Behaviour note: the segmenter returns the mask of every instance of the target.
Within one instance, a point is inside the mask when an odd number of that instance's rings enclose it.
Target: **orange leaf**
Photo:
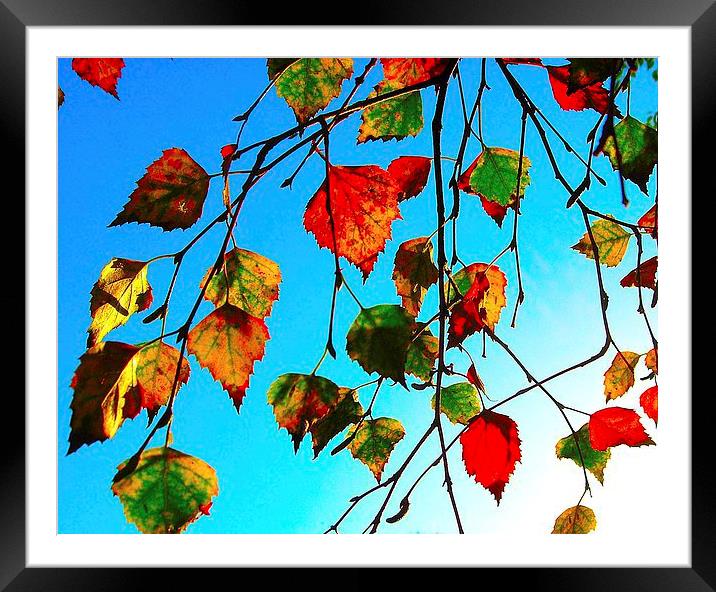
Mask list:
[[[224,304],[206,317],[188,333],[187,348],[197,359],[201,366],[208,369],[214,379],[220,382],[222,386],[228,393],[238,413],[249,382],[255,362],[263,358],[266,342],[270,337],[265,322],[230,304]]]

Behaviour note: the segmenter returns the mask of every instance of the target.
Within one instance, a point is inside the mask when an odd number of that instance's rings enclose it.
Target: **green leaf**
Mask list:
[[[405,373],[408,349],[410,345],[415,327],[414,317],[399,305],[377,305],[369,308],[362,309],[350,327],[347,337],[347,352],[351,359],[358,362],[367,373],[376,372],[384,377],[393,379],[405,387]]]
[[[412,341],[408,349],[405,372],[414,376],[424,381],[430,380],[432,370],[438,356],[439,342],[438,338],[432,335],[429,329],[424,329],[419,336]],[[418,323],[416,329],[418,332],[425,325]]]
[[[642,123],[631,116],[627,116],[613,128],[616,139],[616,146],[614,140],[614,136],[609,135],[600,151],[608,157],[614,170],[620,169],[623,177],[635,183],[644,194],[648,194],[647,187],[648,180],[658,160],[658,135],[656,130]],[[617,154],[617,146],[621,157],[621,167]]]
[[[512,205],[517,187],[517,178],[520,157],[519,152],[509,149],[493,147],[486,147],[483,151],[461,176],[458,185],[462,190],[479,195],[492,202],[505,206]],[[524,196],[525,189],[530,184],[529,169],[531,165],[530,159],[523,155],[522,162],[522,172],[520,186],[520,197]]]
[[[134,471],[112,484],[112,492],[118,497],[123,506],[126,519],[137,526],[143,534],[174,534],[182,532],[191,523],[201,516],[208,513],[213,497],[218,495],[218,480],[214,469],[204,461],[171,448],[157,447],[143,452]],[[121,471],[129,461],[125,461],[117,469]]]
[[[467,382],[462,382],[456,384],[450,385],[441,389],[441,410],[453,424],[458,424],[467,425],[468,421],[482,411],[482,407],[477,390],[473,385]],[[431,405],[433,409],[435,408],[436,396],[434,395],[431,401]]]
[[[224,255],[224,265],[220,271],[213,275],[207,286],[204,297],[219,307],[227,302],[258,318],[265,318],[270,314],[273,303],[278,299],[281,274],[278,265],[269,259],[256,253],[239,248],[235,248]],[[211,270],[208,270],[200,285],[203,286]]]
[[[366,421],[355,431],[355,435],[349,446],[352,456],[362,462],[370,469],[379,483],[384,469],[395,446],[405,435],[405,431],[401,423],[396,419],[381,417],[376,419]]]
[[[626,252],[632,234],[623,228],[622,226],[611,220],[599,219],[591,225],[591,232],[597,247],[600,263],[604,264],[609,267],[615,267],[620,263]],[[571,248],[583,254],[590,259],[594,259],[593,251],[589,233],[585,233],[578,243],[572,246]]]
[[[363,409],[358,399],[357,391],[345,388],[339,388],[339,401],[335,408],[322,418],[315,422],[310,429],[313,446],[314,458],[316,458],[319,454],[332,439],[350,425],[358,422],[363,415]]]
[[[295,451],[297,451],[304,436],[316,422],[328,414],[339,402],[340,395],[338,386],[330,380],[319,376],[289,373],[281,375],[270,385],[267,395],[268,401],[273,407],[275,418],[280,427],[286,429],[292,437]]]
[[[576,432],[576,436],[583,459],[585,468],[592,473],[599,482],[603,485],[604,475],[604,470],[608,461],[611,457],[611,453],[609,449],[602,451],[595,450],[591,445],[589,431],[589,423],[587,422]],[[556,445],[556,456],[560,459],[572,459],[578,466],[583,467],[574,437],[570,435],[559,440]]]
[[[401,140],[409,136],[416,136],[422,129],[424,124],[420,91],[415,91],[377,104],[362,110],[361,124],[357,141],[359,144],[367,141],[380,139],[386,141],[393,139]],[[384,80],[379,83],[367,98],[371,98],[397,90],[403,87],[398,83]]]
[[[594,512],[586,506],[579,505],[567,509],[556,519],[552,534],[586,534],[596,529],[597,524]]]
[[[284,98],[293,111],[299,124],[305,123],[319,111],[327,106],[332,99],[340,95],[342,82],[353,75],[353,60],[349,58],[303,58],[287,66],[276,80],[275,84],[278,95]]]

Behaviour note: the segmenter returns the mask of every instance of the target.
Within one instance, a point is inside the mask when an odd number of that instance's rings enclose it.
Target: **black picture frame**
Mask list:
[[[716,98],[716,6],[713,0],[594,0],[546,1],[463,0],[439,4],[429,0],[400,1],[393,4],[364,0],[352,15],[356,24],[385,25],[432,25],[687,26],[691,28],[692,74],[692,124],[692,193],[708,198],[712,192],[706,179],[713,165],[708,140],[716,137],[714,126]],[[232,1],[124,0],[0,0],[0,78],[3,87],[0,117],[5,147],[6,194],[6,228],[26,217],[19,196],[24,194],[24,175],[15,172],[25,170],[25,29],[32,26],[161,25],[280,25],[315,24],[319,18],[335,19],[329,23],[338,25],[336,4],[311,3],[310,11],[303,2],[295,5]],[[711,444],[713,396],[708,388],[692,399],[692,468],[692,544],[691,568],[524,568],[507,575],[501,569],[482,569],[475,585],[512,585],[524,576],[531,589],[609,590],[668,590],[701,591],[716,590],[716,497]],[[2,440],[2,481],[0,511],[0,589],[14,592],[28,590],[96,590],[143,589],[161,584],[165,589],[207,586],[207,578],[221,577],[225,570],[187,569],[87,568],[27,568],[25,562],[25,463],[24,428],[25,406],[17,387],[4,391]],[[22,351],[20,335],[25,335],[18,310],[24,310],[24,320],[30,313],[23,301],[20,279],[30,272],[17,248],[21,241],[15,237],[12,261],[6,260],[6,282],[13,278],[14,290],[5,290],[1,300],[8,307],[3,324],[14,351]],[[355,577],[345,574],[303,581],[322,581],[333,586],[357,585],[369,574],[357,567]],[[294,570],[272,570],[272,585],[296,585]],[[406,576],[382,571],[381,585],[391,578]],[[4,246],[7,254],[12,244],[6,238]],[[687,402],[692,393],[679,393]],[[53,404],[52,394],[48,392],[48,405]],[[692,318],[682,319],[692,327]],[[679,196],[686,204],[689,196]],[[639,545],[638,532],[633,545]]]

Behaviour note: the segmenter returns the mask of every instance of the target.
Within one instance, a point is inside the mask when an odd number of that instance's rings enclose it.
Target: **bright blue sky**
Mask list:
[[[235,139],[238,124],[230,121],[253,101],[267,83],[264,59],[128,59],[118,86],[120,101],[78,79],[65,59],[59,61],[59,83],[67,96],[59,114],[59,238],[58,531],[62,533],[135,533],[109,489],[117,464],[131,456],[145,437],[146,414],[124,424],[115,438],[65,456],[70,421],[71,377],[84,350],[89,322],[89,292],[103,266],[114,256],[142,260],[180,249],[202,225],[169,233],[142,224],[107,229],[148,165],[168,147],[182,147],[211,174],[220,170],[219,148]],[[310,372],[322,352],[333,279],[333,257],[302,229],[303,208],[322,181],[323,163],[314,156],[296,180],[292,190],[278,188],[304,154],[300,152],[262,180],[245,201],[235,236],[239,245],[279,262],[283,277],[280,296],[267,323],[271,335],[264,360],[258,363],[239,416],[219,384],[191,358],[191,380],[177,395],[173,447],[206,460],[218,471],[220,491],[211,512],[189,528],[190,533],[322,533],[347,507],[349,499],[375,483],[369,471],[346,451],[331,458],[327,450],[314,462],[308,440],[295,456],[288,433],[278,430],[265,394],[274,377],[286,372]],[[508,327],[517,289],[512,255],[505,255],[498,264],[508,277],[507,302],[498,331],[539,378],[597,351],[603,340],[593,263],[569,248],[585,233],[579,210],[564,210],[566,194],[554,178],[535,129],[528,127],[525,153],[533,162],[520,225],[520,252],[526,296],[515,330]],[[500,408],[519,423],[523,456],[497,510],[491,496],[465,474],[457,445],[450,454],[457,498],[467,532],[505,531],[534,523],[540,529],[579,497],[581,472],[574,464],[554,458],[554,443],[568,432],[556,409],[537,390]],[[401,206],[403,219],[393,224],[393,238],[364,286],[356,269],[344,264],[347,280],[365,305],[399,302],[391,276],[394,253],[402,241],[430,234],[436,225],[432,175],[426,191]],[[422,91],[427,129],[413,139],[355,145],[359,115],[338,126],[331,139],[331,159],[334,164],[377,164],[384,167],[398,155],[432,155],[429,125],[435,100],[433,91]],[[613,335],[622,349],[645,353],[651,346],[642,321],[636,313],[637,291],[619,287],[619,279],[636,265],[634,240],[621,267],[604,270]],[[464,196],[458,225],[460,256],[465,262],[489,262],[511,239],[511,216],[500,231],[473,196]],[[495,64],[489,62],[483,126],[487,144],[519,149],[520,109]],[[383,387],[373,415],[395,417],[404,423],[408,434],[395,451],[386,474],[396,468],[431,421],[430,393]],[[455,532],[440,470],[434,470],[414,494],[409,516],[384,532]],[[599,116],[593,111],[564,113],[554,101],[544,69],[511,67],[532,98],[584,156],[584,138]],[[168,329],[182,323],[196,296],[199,281],[214,259],[224,233],[217,229],[206,236],[185,262],[174,293]],[[595,183],[584,199],[595,208],[634,221],[652,205],[656,182],[652,175],[649,199],[627,181],[631,206],[622,208],[617,177],[603,156],[594,160],[596,170],[609,181],[606,189]],[[523,375],[495,344],[488,344],[488,359],[478,359],[482,340],[478,335],[467,342],[491,397],[499,401],[526,384]],[[603,404],[602,377],[613,353],[603,360],[552,384],[552,392],[566,404],[593,412]],[[345,353],[345,335],[358,309],[347,292],[340,291],[335,326],[338,359],[326,361],[319,372],[341,385],[354,386],[370,379]],[[296,123],[291,110],[272,90],[252,117],[244,136],[246,142],[262,139]],[[656,84],[648,73],[639,73],[632,88],[631,114],[643,121],[656,110]],[[463,123],[455,84],[448,95],[443,154],[456,154]],[[156,337],[160,324],[142,325],[139,315],[107,338],[135,343]],[[345,532],[363,531],[383,497],[379,492],[360,505],[345,523]],[[173,269],[170,260],[161,260],[148,268],[156,302],[162,300]],[[581,180],[584,168],[552,138],[561,168],[573,185]],[[461,63],[468,103],[472,105],[479,80],[479,59]],[[404,477],[406,487],[437,453],[437,443],[432,440]],[[214,181],[205,204],[205,221],[221,211],[221,182]],[[425,319],[435,310],[437,295],[433,287],[423,307]],[[451,352],[448,357],[462,372],[468,367],[465,358]],[[640,391],[637,386],[620,404],[635,407]],[[466,165],[480,153],[476,139],[467,148]],[[654,242],[646,239],[646,258],[655,254]],[[380,80],[380,68],[375,69],[366,88]],[[203,304],[197,320],[212,311],[211,303]],[[372,393],[367,388],[360,393],[365,405]],[[449,179],[453,163],[445,162],[445,176]],[[448,438],[458,429],[446,422]],[[365,59],[356,60],[356,72],[362,71]]]

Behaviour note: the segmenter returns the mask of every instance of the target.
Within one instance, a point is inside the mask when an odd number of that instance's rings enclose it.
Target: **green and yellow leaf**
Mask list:
[[[422,129],[424,124],[423,117],[421,91],[416,91],[384,101],[363,110],[361,118],[361,124],[357,141],[359,144],[371,140],[380,140],[387,141],[392,139],[401,140],[409,136],[416,136]],[[403,88],[399,83],[384,80],[379,83],[367,98],[372,98]]]
[[[589,508],[583,505],[579,505],[567,509],[556,519],[552,534],[586,534],[596,529],[597,524],[594,512]]]
[[[635,384],[635,378],[634,369],[642,355],[632,352],[624,351],[615,355],[611,365],[604,375],[604,391],[607,402],[615,399],[625,394]]]
[[[504,148],[486,147],[472,164],[467,168],[458,181],[458,187],[465,192],[478,195],[491,202],[504,206],[511,205],[515,201],[520,160],[519,152]],[[525,189],[530,184],[529,169],[531,165],[530,159],[523,155],[520,185],[520,197],[524,196]]]
[[[168,447],[157,447],[143,452],[134,471],[112,484],[112,492],[120,498],[126,519],[137,527],[144,534],[177,534],[182,532],[193,522],[203,515],[208,515],[212,500],[218,493],[218,480],[215,470],[202,460]],[[124,461],[117,469],[121,471],[128,461]]]
[[[432,370],[438,357],[439,341],[428,329],[424,329],[417,338],[411,341],[407,355],[405,369],[406,374],[410,374],[424,381],[430,380]],[[420,331],[424,325],[421,323],[416,323],[416,331]]]
[[[207,286],[204,297],[218,307],[228,303],[257,318],[264,318],[270,315],[273,304],[278,298],[281,275],[278,265],[266,257],[244,249],[236,248],[224,254],[224,265],[221,270],[213,275]],[[211,268],[204,277],[201,283],[203,287]]]
[[[414,316],[418,315],[427,290],[438,281],[438,270],[433,261],[433,247],[428,237],[419,237],[405,242],[400,245],[395,257],[392,277],[396,286],[397,292],[401,297],[403,307]]]
[[[344,388],[339,388],[338,403],[331,411],[313,424],[310,429],[312,439],[314,458],[316,458],[329,442],[351,424],[357,423],[363,415],[363,409],[358,399],[358,395],[355,390]]]
[[[275,84],[278,95],[284,98],[293,111],[299,124],[305,123],[318,112],[329,104],[332,99],[340,95],[342,82],[351,77],[353,73],[353,60],[349,58],[301,58],[284,68],[276,79]],[[272,67],[269,63],[269,76],[272,71]]]
[[[610,220],[603,219],[599,219],[592,224],[590,228],[598,251],[599,258],[599,262],[609,267],[615,267],[621,262],[625,254],[631,238],[632,234],[626,230],[620,225]],[[590,259],[594,259],[593,251],[589,233],[585,233],[578,243],[572,246],[573,249],[583,254]]]
[[[450,422],[454,424],[458,424],[467,425],[468,421],[482,411],[482,407],[476,387],[468,382],[463,382],[451,385],[441,389],[441,403],[440,401],[441,412],[446,415]],[[431,407],[435,410],[436,398],[435,394],[431,401]]]
[[[623,177],[635,183],[643,193],[647,194],[647,184],[650,176],[658,160],[658,135],[656,130],[628,115],[614,127],[614,136],[610,135],[606,140],[601,150],[609,159],[614,170],[621,170]]]
[[[405,431],[401,423],[395,419],[384,417],[368,420],[361,424],[355,432],[355,436],[349,445],[352,456],[366,465],[371,470],[379,484],[385,466],[395,446],[405,435]]]

